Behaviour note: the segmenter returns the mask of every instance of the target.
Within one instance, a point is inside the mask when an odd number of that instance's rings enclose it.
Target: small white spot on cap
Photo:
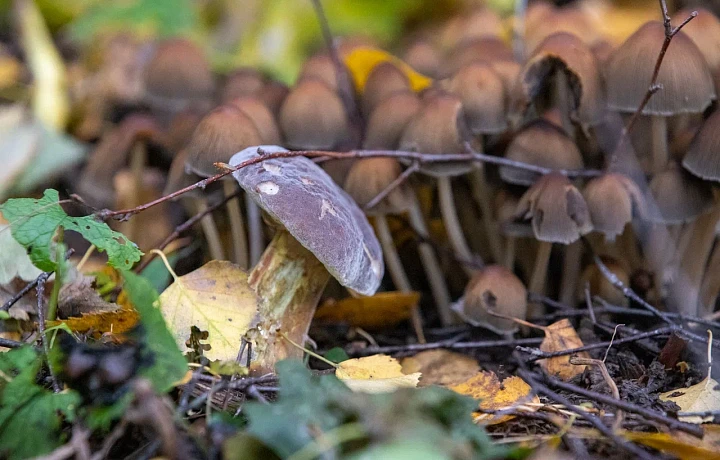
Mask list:
[[[268,181],[258,184],[257,189],[259,192],[268,195],[276,195],[279,190],[279,186],[273,182]]]
[[[339,217],[337,213],[330,202],[325,199],[322,200],[322,201],[319,219],[322,220],[325,216],[325,215],[329,213],[335,217]]]
[[[311,180],[305,177],[303,177],[302,179],[301,177],[301,182],[305,185],[311,186],[316,184]]]
[[[282,167],[279,165],[272,164],[266,161],[262,165],[264,169],[268,172],[273,175],[280,175]]]

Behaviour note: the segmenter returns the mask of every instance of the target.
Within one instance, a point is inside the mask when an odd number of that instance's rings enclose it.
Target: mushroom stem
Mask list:
[[[643,267],[643,261],[639,251],[635,232],[632,225],[626,225],[626,226],[622,234],[618,236],[618,241],[616,242],[616,246],[623,256],[628,262],[631,272]]]
[[[562,279],[561,278],[559,301],[563,304],[571,306],[575,304],[575,294],[577,290],[577,286],[581,269],[582,245],[581,241],[575,241],[566,247],[564,257]]]
[[[262,219],[260,209],[250,196],[245,193],[245,203],[248,225],[250,267],[255,266],[260,259],[264,245],[263,229],[262,224]]]
[[[667,164],[669,156],[668,152],[667,131],[667,121],[665,117],[661,116],[652,116],[651,119],[652,143],[652,153],[651,172],[654,174],[663,170]]]
[[[538,241],[539,244],[536,256],[534,267],[528,287],[528,291],[537,294],[544,294],[547,275],[547,270],[552,248],[552,243],[544,241]]]
[[[507,236],[506,239],[505,250],[503,259],[503,265],[509,270],[514,270],[514,266],[516,249],[516,238],[513,236]]]
[[[490,201],[491,193],[488,186],[483,168],[477,168],[471,174],[471,180],[473,195],[481,211],[481,219],[488,241],[493,259],[497,262],[502,261],[502,247],[499,233],[496,222],[493,217],[492,206]]]
[[[420,242],[418,246],[418,250],[433,296],[440,319],[443,326],[451,325],[455,322],[454,315],[450,308],[451,298],[440,265],[434,252],[434,248],[428,242]],[[409,209],[409,221],[412,227],[422,235],[427,236],[428,230],[420,207],[414,194],[411,198],[411,205]]]
[[[237,197],[228,201],[227,206],[233,243],[233,261],[243,269],[248,269],[248,260],[247,237],[239,200]],[[225,196],[232,196],[236,191],[237,186],[235,180],[224,180],[223,185]]]
[[[207,213],[201,220],[201,226],[207,240],[211,258],[214,260],[225,260],[225,256],[221,239],[217,226],[211,213]],[[207,203],[205,198],[194,198],[196,211],[197,214],[204,212],[207,207]]]
[[[382,247],[387,269],[396,288],[402,292],[412,292],[412,287],[409,280],[393,241],[391,232],[386,217],[380,214],[375,216],[375,225],[378,239]],[[411,319],[414,331],[417,337],[419,343],[427,343],[423,331],[423,320],[418,304],[413,306]]]
[[[258,296],[258,325],[248,334],[253,343],[253,360],[250,371],[259,375],[274,371],[274,366],[278,361],[288,358],[300,359],[304,353],[279,336],[281,331],[292,341],[302,344],[306,341],[308,331],[320,297],[331,275],[321,262],[284,229],[278,229],[273,239],[248,277],[249,284],[255,291]]]
[[[450,243],[454,251],[465,263],[474,260],[473,254],[469,247],[462,230],[458,217],[456,208],[454,202],[450,178],[448,177],[438,177],[438,192],[441,212]],[[472,276],[473,270],[463,264],[463,268],[469,276]]]
[[[696,219],[688,248],[682,259],[676,278],[669,288],[668,299],[670,305],[680,313],[696,316],[700,313],[699,297],[702,280],[715,237],[715,227],[720,217],[720,206],[716,206],[710,213],[703,214]]]
[[[714,307],[717,301],[718,296],[720,293],[720,245],[716,242],[708,263],[706,273],[701,286],[701,307],[705,312],[710,313],[714,311]]]

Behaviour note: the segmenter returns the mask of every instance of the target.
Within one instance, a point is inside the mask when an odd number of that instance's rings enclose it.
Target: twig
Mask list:
[[[123,417],[115,427],[105,438],[101,447],[99,451],[98,451],[92,456],[91,460],[102,460],[107,458],[108,454],[115,443],[124,435],[127,426],[127,422]]]
[[[371,209],[375,206],[386,197],[395,189],[401,185],[408,180],[411,175],[419,170],[419,163],[415,161],[400,175],[387,186],[371,200],[365,205],[364,209],[367,210]]]
[[[584,290],[587,309],[589,313],[591,320],[593,324],[597,324],[593,303],[591,297],[590,291],[589,282],[586,282]]]
[[[374,347],[370,347],[360,350],[355,351],[352,355],[363,356],[379,353],[420,352],[419,351],[438,349],[440,348],[453,349],[477,349],[501,347],[514,347],[524,345],[539,345],[543,339],[541,338],[526,338],[524,339],[514,339],[496,340],[469,342],[460,342],[454,339],[438,342],[422,344],[412,344],[396,346]]]
[[[0,306],[0,311],[7,311],[24,296],[33,289],[37,286],[40,277],[45,275],[50,276],[51,272],[42,273],[35,279],[28,284],[10,299]]]
[[[44,294],[45,284],[50,274],[48,273],[43,273],[38,277],[36,286],[38,325],[39,333],[39,339],[44,351],[47,360],[50,352],[47,338],[45,335],[45,319]],[[50,363],[48,361],[48,368],[51,379],[54,392],[58,394],[61,390],[60,386]],[[56,279],[56,284],[60,281]]]
[[[606,383],[610,389],[613,396],[616,400],[620,400],[620,395],[618,387],[611,377],[608,371],[604,361],[588,358],[584,358],[576,356],[571,356],[569,362],[574,365],[589,365],[598,367]],[[623,418],[624,418],[622,410],[618,408],[616,414],[616,418],[613,424],[613,429],[616,433],[622,426]]]

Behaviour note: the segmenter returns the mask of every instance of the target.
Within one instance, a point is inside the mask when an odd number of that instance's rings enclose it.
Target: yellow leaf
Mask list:
[[[422,387],[432,385],[449,386],[461,383],[476,375],[480,371],[480,367],[476,360],[466,355],[442,349],[424,351],[414,356],[405,358],[401,361],[402,367],[402,372],[406,374],[419,372],[423,375],[418,386]]]
[[[521,378],[514,376],[506,378],[501,383],[496,374],[492,372],[481,372],[461,384],[449,387],[453,391],[479,400],[479,408],[487,410],[501,410],[508,409],[521,404],[540,403],[539,398],[533,394],[530,386]],[[475,418],[476,423],[491,425],[501,423],[515,417],[511,415],[501,415],[480,413]]]
[[[563,319],[544,328],[546,336],[540,346],[540,350],[549,353],[568,350],[584,346],[582,341],[568,319]],[[583,372],[586,365],[574,365],[569,363],[570,355],[566,355],[540,360],[539,363],[548,373],[566,381]],[[577,357],[590,358],[586,352],[576,353]]]
[[[357,91],[361,94],[368,78],[375,66],[384,62],[389,62],[393,64],[403,72],[409,79],[411,88],[415,91],[420,91],[428,87],[432,84],[432,79],[421,74],[412,69],[410,66],[398,58],[384,51],[375,48],[367,47],[355,47],[344,57],[344,61],[352,77]]]
[[[707,376],[704,380],[690,387],[673,390],[660,395],[661,400],[674,402],[680,407],[682,412],[698,412],[716,410],[720,410],[720,392],[717,392],[718,382]],[[710,420],[714,417],[682,416],[678,417],[684,421],[692,423],[701,423],[704,421]]]
[[[701,440],[693,436],[679,431],[670,433],[625,432],[624,437],[631,441],[639,443],[677,457],[682,460],[700,459],[705,460],[720,460],[720,425],[703,425],[704,435]]]
[[[383,292],[371,296],[351,297],[338,301],[330,300],[323,303],[315,313],[315,319],[330,322],[344,322],[352,326],[370,329],[391,326],[409,319],[411,315],[412,308],[419,300],[420,294],[416,292],[405,293],[401,292]]]
[[[396,359],[382,354],[347,360],[339,364],[334,374],[355,392],[376,393],[390,392],[400,388],[412,388],[417,387],[421,374],[418,372],[407,375],[403,374],[401,365]]]
[[[239,350],[241,339],[251,326],[257,314],[257,296],[247,282],[247,273],[231,262],[215,260],[208,263],[196,270],[179,278],[160,295],[159,302],[162,313],[181,350],[188,350],[186,342],[190,337],[192,325],[209,333],[208,343],[211,347],[204,355],[211,360],[235,360]]]
[[[72,317],[59,321],[47,321],[48,326],[55,326],[64,323],[72,330],[76,332],[84,333],[91,331],[97,335],[109,332],[116,334],[120,334],[128,331],[134,327],[137,323],[139,318],[137,312],[132,308],[122,308],[115,311],[106,311],[95,313],[87,313],[77,317]]]
[[[19,80],[22,68],[16,59],[8,54],[5,53],[4,50],[0,49],[0,89],[2,89],[15,85]]]

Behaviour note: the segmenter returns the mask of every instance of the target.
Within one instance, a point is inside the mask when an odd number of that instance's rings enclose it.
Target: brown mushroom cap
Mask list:
[[[528,124],[517,133],[506,150],[505,157],[509,159],[552,169],[583,169],[584,163],[580,151],[571,138],[561,129],[546,120],[539,119]],[[529,171],[509,167],[501,166],[499,170],[502,180],[514,184],[528,186],[532,185],[537,178],[537,174]]]
[[[408,47],[403,56],[403,61],[415,70],[422,74],[432,78],[436,77],[439,73],[442,61],[439,51],[433,45],[426,41],[421,40],[415,42]]]
[[[492,38],[499,37],[503,34],[504,27],[501,19],[497,13],[491,9],[486,7],[479,7],[468,13],[463,15],[458,15],[447,21],[440,34],[440,41],[445,48],[451,48],[462,42],[479,38],[490,37]]]
[[[716,75],[720,72],[720,20],[710,11],[704,8],[696,8],[686,8],[679,11],[673,16],[673,24],[679,23],[689,17],[692,12],[697,11],[697,16],[683,27],[682,31],[691,39],[701,52],[712,73]]]
[[[236,107],[231,105],[225,105],[217,108],[204,117],[195,130],[187,147],[188,153],[186,164],[186,168],[199,176],[208,177],[218,173],[214,163],[219,162],[226,163],[233,154],[250,146],[261,144],[261,136],[252,120]]]
[[[498,38],[492,37],[483,37],[463,42],[459,44],[448,54],[444,68],[442,71],[446,77],[455,73],[460,69],[474,62],[479,61],[490,63],[493,65],[498,62],[515,62],[512,50],[507,44]]]
[[[551,7],[540,7],[537,11],[530,14],[525,26],[525,42],[528,52],[534,52],[546,38],[555,33],[568,33],[582,38],[587,45],[591,45],[601,38],[601,34],[591,15],[581,8],[571,5],[559,8]]]
[[[251,96],[241,96],[230,101],[230,104],[234,106],[240,110],[252,120],[256,127],[260,135],[263,144],[274,145],[279,144],[281,140],[279,129],[274,116],[270,110],[259,98]]]
[[[344,186],[345,191],[354,199],[357,204],[363,208],[403,173],[399,162],[392,158],[377,157],[361,159],[354,163],[345,181]],[[369,214],[399,214],[408,210],[413,202],[407,186],[401,186],[395,188],[381,201],[371,209],[365,211]]]
[[[303,65],[298,76],[298,81],[310,78],[315,78],[320,80],[333,90],[337,90],[337,73],[336,68],[330,56],[326,53],[321,53],[310,57]]]
[[[222,91],[221,99],[225,104],[238,97],[257,95],[264,87],[266,83],[266,77],[257,69],[246,67],[242,67],[235,70],[227,76]]]
[[[475,62],[462,68],[448,81],[443,85],[447,90],[461,99],[470,129],[473,134],[496,134],[507,130],[507,96],[503,80],[490,65],[480,62]]]
[[[665,55],[657,81],[663,87],[649,101],[642,113],[647,115],[668,116],[675,114],[703,112],[715,98],[715,91],[711,74],[703,56],[691,39],[681,31],[675,35]],[[636,111],[646,94],[658,54],[665,38],[664,26],[661,22],[653,21],[645,24],[616,49],[607,63],[606,72],[608,107],[613,110],[632,113]]]
[[[539,241],[567,244],[577,241],[580,237],[593,229],[587,205],[581,193],[564,175],[557,173],[551,173],[541,177],[522,197],[516,210],[516,217],[531,221],[535,236]]]
[[[576,298],[579,302],[583,302],[585,298],[584,288],[588,283],[591,295],[596,295],[613,305],[623,306],[627,306],[628,300],[622,291],[609,282],[605,275],[603,274],[595,263],[590,263],[583,271],[581,275]],[[626,286],[630,286],[630,277],[626,268],[616,260],[605,256],[600,257],[603,262],[612,273],[616,275],[621,282]]]
[[[209,101],[214,90],[214,82],[209,63],[202,50],[188,40],[176,38],[163,41],[159,44],[145,70],[144,80],[146,91],[146,98],[149,104],[164,109],[180,110],[191,104],[205,103]]]
[[[251,198],[277,222],[281,224],[297,241],[314,254],[317,258],[340,283],[364,295],[372,295],[380,285],[384,270],[382,251],[370,225],[363,213],[348,194],[339,188],[325,172],[305,156],[268,160],[244,167],[233,173],[234,177]],[[259,155],[257,146],[235,154],[229,162],[233,167]],[[288,150],[275,146],[260,146],[263,152],[270,153]]]
[[[463,317],[472,324],[484,326],[500,334],[517,331],[517,324],[509,320],[490,315],[488,311],[525,320],[527,312],[527,290],[521,280],[506,268],[498,265],[491,265],[476,273],[466,287],[461,312]]]
[[[688,222],[700,215],[710,210],[714,202],[711,187],[708,183],[696,178],[679,167],[674,163],[670,163],[667,169],[655,175],[650,182],[648,192],[657,205],[656,207],[648,207],[648,217],[650,221],[667,224],[678,224]]]
[[[694,175],[703,179],[718,182],[720,181],[720,112],[716,111],[706,120],[694,138],[682,162],[683,166]]]
[[[464,142],[471,137],[467,126],[461,100],[455,96],[440,92],[431,96],[426,100],[424,105],[409,123],[403,132],[399,146],[401,150],[408,150],[433,154],[448,154],[465,152]],[[422,166],[420,171],[432,176],[460,175],[466,173],[472,169],[472,164],[466,163],[444,163],[434,165]]]
[[[637,185],[630,179],[622,174],[608,173],[589,181],[584,188],[583,192],[590,214],[591,221],[595,231],[602,232],[608,240],[612,241],[622,233],[627,223],[631,222],[634,215],[644,216],[644,203],[642,193]]]
[[[384,100],[391,94],[395,92],[409,90],[410,88],[410,82],[407,76],[396,66],[390,62],[382,62],[374,67],[370,73],[364,86],[361,98],[362,108],[365,115],[369,114]]]
[[[570,87],[571,102],[575,104],[570,115],[577,121],[585,125],[595,125],[603,121],[605,108],[605,91],[598,65],[592,52],[586,44],[576,36],[563,32],[558,32],[549,36],[542,41],[526,63],[521,73],[523,100],[521,105],[522,111],[548,86],[551,78],[558,72],[564,72]]]
[[[306,78],[299,82],[291,91],[286,98],[281,108],[279,118],[279,124],[286,143],[290,148],[297,149],[320,150],[331,150],[340,146],[350,138],[350,123],[343,102],[333,90],[320,80],[313,78]]]
[[[371,114],[367,123],[363,149],[393,149],[397,148],[403,132],[407,125],[420,109],[422,104],[418,95],[413,92],[401,92],[390,96],[378,105]]]

